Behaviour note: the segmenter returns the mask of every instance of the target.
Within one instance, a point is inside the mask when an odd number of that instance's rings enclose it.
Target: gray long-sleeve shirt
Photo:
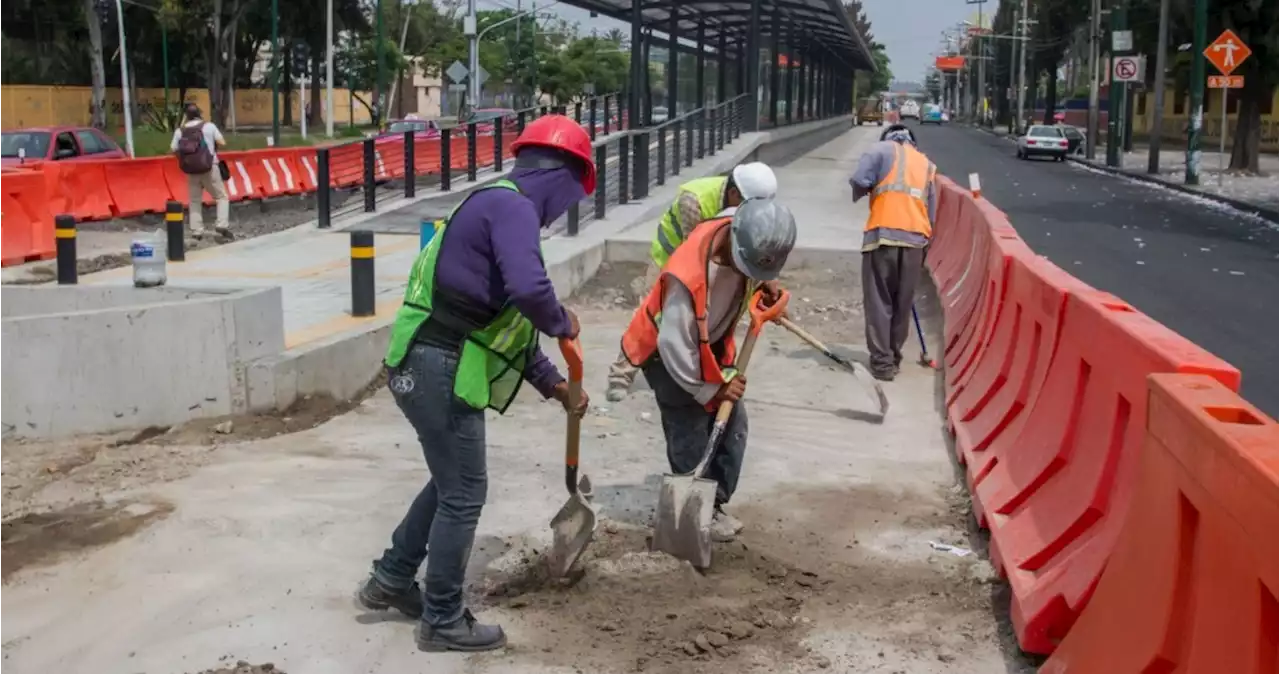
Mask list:
[[[853,199],[855,203],[868,194],[888,176],[893,167],[897,143],[893,141],[879,141],[860,157],[857,168],[849,181],[853,189]],[[925,199],[931,227],[936,225],[937,199],[936,181],[930,181],[926,188]],[[878,241],[885,243],[904,245],[904,242],[888,241]]]
[[[674,380],[700,403],[705,405],[713,399],[719,389],[719,384],[706,382],[702,377],[700,349],[692,293],[672,276],[669,280],[665,293],[658,338],[658,351],[663,364]],[[731,268],[711,262],[708,267],[708,336],[712,343],[718,342],[734,328],[746,291],[746,279]]]

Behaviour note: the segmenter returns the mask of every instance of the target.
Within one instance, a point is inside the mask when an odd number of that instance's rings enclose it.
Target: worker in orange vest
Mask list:
[[[869,194],[871,198],[870,213],[863,231],[861,279],[864,303],[866,337],[872,375],[883,381],[892,381],[899,370],[902,359],[901,349],[908,336],[915,288],[923,264],[925,248],[930,240],[936,215],[937,195],[935,180],[937,168],[916,146],[914,135],[906,125],[895,124],[884,130],[880,142],[863,154],[851,181],[854,203]]]
[[[732,217],[714,218],[697,225],[670,258],[622,337],[622,350],[629,362],[642,370],[658,403],[672,474],[692,473],[704,454],[719,402],[736,402],[721,444],[707,467],[707,477],[718,483],[711,535],[717,541],[733,540],[744,525],[722,509],[736,490],[747,440],[747,413],[742,401],[747,377],[733,368],[737,354],[733,331],[757,285],[763,285],[762,305],[772,306],[782,294],[774,283],[796,241],[796,227],[791,211],[770,198],[743,201]]]

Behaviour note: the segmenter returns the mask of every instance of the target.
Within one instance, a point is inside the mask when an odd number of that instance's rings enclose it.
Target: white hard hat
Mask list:
[[[735,167],[732,172],[733,182],[744,199],[751,199],[772,198],[776,196],[777,188],[777,179],[771,168],[762,162],[750,162]]]

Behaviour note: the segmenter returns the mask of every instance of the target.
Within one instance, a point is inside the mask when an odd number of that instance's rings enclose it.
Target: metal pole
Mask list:
[[[326,0],[326,104],[325,113],[326,133],[327,137],[332,138],[334,134],[333,118],[334,114],[334,97],[333,93],[334,71],[333,11],[333,0]]]
[[[307,77],[305,71],[299,79],[300,89],[300,98],[299,100],[301,113],[300,118],[301,137],[306,140],[307,136],[306,84]]]
[[[1223,88],[1219,90],[1221,101],[1221,112],[1219,134],[1219,171],[1218,182],[1220,189],[1223,185],[1224,176],[1226,167],[1225,160],[1225,140],[1227,133],[1227,101],[1229,89]]]
[[[1200,140],[1203,121],[1204,90],[1206,77],[1203,53],[1207,45],[1207,24],[1208,0],[1196,0],[1194,7],[1194,34],[1191,55],[1190,96],[1190,120],[1186,156],[1185,185],[1196,185],[1200,183]]]
[[[125,123],[126,137],[126,148],[131,158],[136,156],[134,147],[131,110],[130,89],[128,75],[126,37],[125,32],[122,0],[116,0],[120,47],[120,58],[123,110]]]
[[[626,115],[628,119],[627,128],[633,128],[639,123],[642,91],[646,83],[645,70],[648,64],[643,61],[644,54],[642,46],[643,38],[642,31],[643,17],[642,13],[643,5],[642,0],[632,0],[630,27],[630,79]],[[619,130],[623,127],[620,114]],[[622,160],[619,165],[620,169],[624,169]],[[625,179],[619,183],[625,186]]]
[[[1090,58],[1089,62],[1090,82],[1089,108],[1087,121],[1086,138],[1086,157],[1091,160],[1095,158],[1097,144],[1099,108],[1099,40],[1101,5],[1101,0],[1092,0],[1090,18]]]
[[[465,21],[469,24],[469,68],[468,80],[469,88],[467,105],[469,110],[473,110],[479,107],[481,88],[478,73],[480,68],[478,47],[479,37],[477,33],[477,4],[476,0],[468,0],[468,13]]]
[[[1017,116],[1014,127],[1016,133],[1020,134],[1023,125],[1026,87],[1026,70],[1028,26],[1028,13],[1027,0],[1022,0],[1020,9],[1021,21],[1018,34],[1024,39],[1017,41],[1020,45],[1019,50],[1020,55],[1019,64],[1017,106]],[[1091,93],[1093,100],[1091,104],[1091,110],[1096,108],[1096,86]]]
[[[272,95],[272,140],[273,146],[280,146],[280,115],[279,86],[280,82],[279,71],[281,58],[280,51],[278,25],[279,21],[278,0],[271,0],[271,11]]]
[[[678,40],[679,24],[679,16],[678,5],[673,5],[670,13],[668,31],[669,39],[666,71],[666,75],[668,119],[678,116],[679,88],[679,70],[678,66],[679,48]]]
[[[376,68],[376,78],[374,98],[375,103],[374,110],[374,123],[379,129],[385,116],[385,102],[383,98],[383,94],[385,87],[385,49],[382,0],[377,0],[375,4],[376,20],[376,44],[375,48]]]
[[[1162,138],[1163,116],[1165,85],[1165,74],[1167,55],[1168,28],[1170,5],[1170,0],[1161,0],[1156,55],[1156,68],[1152,124],[1150,128],[1148,167],[1148,173],[1153,174],[1159,173],[1160,158]]]
[[[750,9],[746,40],[746,49],[741,66],[746,68],[747,76],[745,80],[746,106],[744,111],[746,131],[753,132],[760,130],[759,108],[760,102],[760,61],[762,0],[750,0]]]
[[[978,53],[978,123],[981,124],[985,122],[987,111],[987,105],[985,69],[985,44],[983,40],[983,7],[985,0],[978,2],[978,30],[975,42]]]
[[[1115,81],[1115,75],[1112,71],[1108,95],[1108,107],[1109,117],[1107,126],[1108,132],[1106,164],[1111,167],[1121,167],[1122,163],[1124,125],[1123,120],[1123,105],[1127,91],[1127,84]],[[1127,25],[1126,7],[1122,2],[1117,2],[1111,7],[1109,21],[1113,42],[1110,46],[1111,59],[1107,63],[1108,68],[1114,71],[1114,61],[1119,51],[1114,46],[1114,36],[1117,32],[1125,29]]]
[[[515,107],[519,108],[527,105],[524,98],[524,82],[518,74],[516,78],[517,104]],[[516,53],[523,57],[523,52],[521,42],[521,28],[523,23],[523,19],[517,19],[515,23]],[[516,0],[516,17],[520,17],[522,10],[522,0]]]

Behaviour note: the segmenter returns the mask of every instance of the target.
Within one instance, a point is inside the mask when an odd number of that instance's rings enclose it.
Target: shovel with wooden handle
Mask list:
[[[711,549],[710,526],[713,519],[717,482],[702,477],[720,443],[733,409],[733,401],[723,401],[719,406],[705,450],[699,462],[692,472],[680,475],[668,474],[663,477],[655,520],[653,549],[688,561],[696,568],[703,569],[711,566]],[[758,337],[764,324],[781,316],[790,295],[784,291],[776,302],[768,308],[761,306],[762,292],[756,291],[749,304],[750,326],[747,336],[738,353],[735,365],[740,374],[745,374]]]
[[[877,423],[882,422],[887,414],[889,407],[889,401],[880,384],[873,381],[868,371],[860,364],[844,358],[833,352],[812,335],[788,318],[780,316],[777,320],[779,324],[830,359],[851,372],[859,382],[878,407],[878,412],[875,419]]]
[[[566,574],[590,543],[597,525],[597,514],[590,503],[591,485],[585,473],[579,475],[579,454],[581,419],[574,413],[567,411],[565,467],[565,485],[569,494],[568,499],[550,523],[554,540],[548,555],[549,570],[551,578],[560,578]],[[576,408],[582,396],[583,358],[580,343],[575,339],[559,339],[559,344],[568,369],[568,393],[571,409]]]

